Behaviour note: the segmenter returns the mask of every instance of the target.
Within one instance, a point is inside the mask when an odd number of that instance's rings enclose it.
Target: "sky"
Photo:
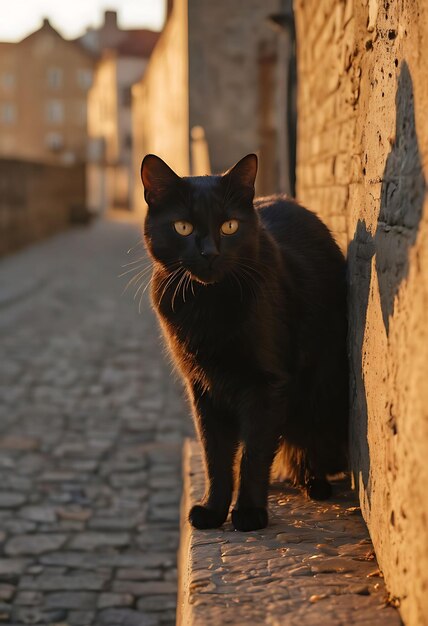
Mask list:
[[[162,26],[164,20],[165,0],[0,0],[0,41],[18,41],[41,26],[44,17],[49,18],[52,26],[66,38],[75,38],[84,32],[88,26],[98,27],[102,24],[104,11],[110,9],[117,10],[119,26],[123,28],[150,28],[158,31]]]

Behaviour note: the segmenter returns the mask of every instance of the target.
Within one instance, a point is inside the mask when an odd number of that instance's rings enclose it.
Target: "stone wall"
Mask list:
[[[84,216],[85,190],[85,165],[60,166],[13,160],[0,159],[0,256],[6,254],[66,228],[69,224],[72,212],[77,217]]]
[[[351,432],[352,467],[363,511],[390,594],[399,605],[406,625],[421,626],[428,616],[428,464],[428,385],[426,381],[428,366],[428,209],[426,180],[428,176],[428,82],[425,50],[428,44],[428,6],[424,0],[295,0],[298,50],[299,110],[297,187],[299,199],[326,221],[349,257],[349,297],[352,417]]]

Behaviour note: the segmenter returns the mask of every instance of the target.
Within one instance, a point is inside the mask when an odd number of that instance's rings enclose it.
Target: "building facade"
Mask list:
[[[145,204],[140,175],[140,167],[143,156],[149,152],[157,154],[164,159],[182,176],[189,175],[190,171],[189,140],[188,65],[187,16],[187,0],[176,0],[170,10],[168,19],[152,55],[143,79],[132,87],[132,118],[134,143],[133,152],[133,168],[135,173],[134,196],[134,206],[138,212],[145,213]]]
[[[232,3],[222,0],[215,3],[205,0],[174,0],[165,29],[155,49],[144,77],[133,89],[133,106],[135,149],[134,170],[138,170],[144,153],[154,152],[163,158],[182,175],[224,171],[249,152],[257,152],[261,160],[256,190],[260,194],[294,191],[294,163],[290,157],[293,152],[290,130],[290,119],[295,118],[289,86],[294,52],[294,37],[291,0],[250,0],[245,3]],[[134,195],[136,206],[145,210],[140,181],[136,180]]]
[[[65,40],[45,19],[42,27],[18,43],[0,43],[0,156],[14,158],[57,163],[72,163],[86,160],[87,140],[87,94],[92,82],[94,57],[77,43]]]
[[[275,0],[249,0],[245,3],[203,0],[188,0],[189,110],[190,128],[201,126],[204,130],[213,172],[222,172],[249,152],[257,152],[259,157],[259,170],[257,180],[257,194],[262,195],[278,192],[293,192],[293,182],[290,178],[290,167],[288,162],[289,138],[288,121],[292,113],[288,104],[288,83],[292,57],[294,39],[291,1]]]
[[[132,165],[132,151],[133,141],[131,107],[131,87],[143,76],[149,57],[160,34],[146,30],[122,31],[117,26],[116,13],[107,11],[104,25],[100,30],[96,39],[97,31],[90,31],[93,41],[104,47],[95,67],[93,85],[88,96],[88,131],[89,139],[88,162],[88,205],[93,211],[102,212],[111,207],[129,209],[132,204],[132,195],[134,184],[134,171]]]

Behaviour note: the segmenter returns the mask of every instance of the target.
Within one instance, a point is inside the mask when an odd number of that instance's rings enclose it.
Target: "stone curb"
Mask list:
[[[221,624],[287,626],[326,626],[353,625],[400,626],[401,619],[389,599],[360,510],[346,480],[334,481],[334,497],[326,503],[309,501],[297,490],[283,484],[272,485],[269,499],[270,527],[261,531],[246,533],[234,532],[229,520],[220,530],[199,531],[192,529],[187,520],[190,504],[202,497],[204,481],[203,467],[199,445],[195,441],[186,440],[183,452],[183,486],[180,545],[178,560],[179,577],[178,582],[177,626],[217,626]]]
[[[192,449],[197,443],[188,438],[186,438],[183,447],[183,487],[181,503],[180,530],[180,540],[177,563],[178,573],[178,591],[177,596],[176,619],[176,625],[192,624],[190,606],[191,608],[190,589],[191,565],[191,547],[193,530],[188,521],[187,517],[190,505],[192,490],[192,470],[191,466],[192,458]]]

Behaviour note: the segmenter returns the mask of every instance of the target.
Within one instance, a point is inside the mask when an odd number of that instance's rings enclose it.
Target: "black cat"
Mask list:
[[[332,491],[326,477],[346,468],[348,393],[345,260],[326,226],[312,213],[282,195],[253,200],[258,158],[250,153],[223,175],[179,178],[157,155],[147,155],[142,162],[142,177],[148,209],[145,225],[145,242],[154,263],[151,297],[175,362],[184,377],[193,406],[196,425],[203,447],[207,474],[206,495],[201,503],[192,507],[188,518],[195,528],[221,527],[228,515],[234,484],[234,464],[240,450],[239,490],[232,518],[235,529],[247,531],[263,528],[268,524],[267,502],[270,473],[275,456],[285,464],[288,476],[307,489],[310,498],[326,499]]]

